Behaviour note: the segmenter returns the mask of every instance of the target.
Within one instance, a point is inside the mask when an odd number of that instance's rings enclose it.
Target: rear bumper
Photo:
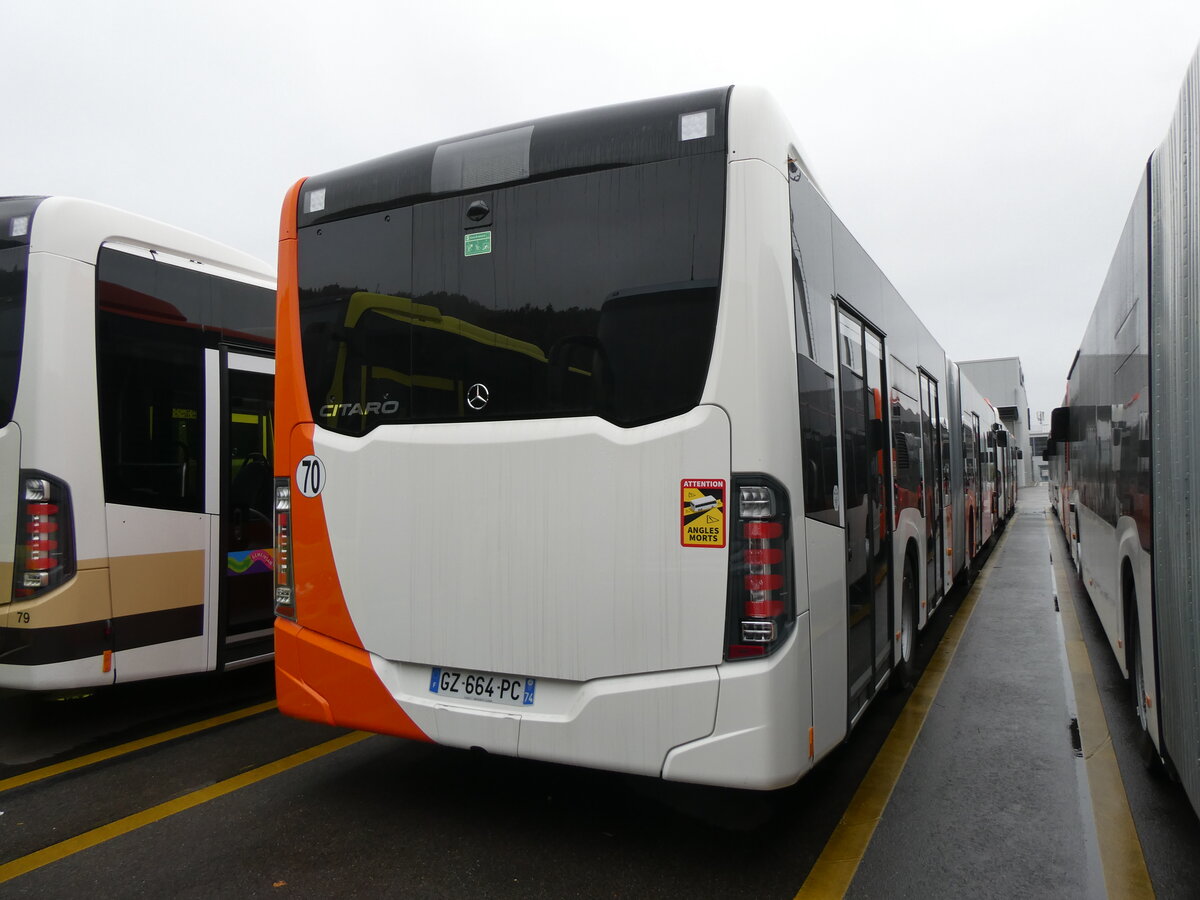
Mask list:
[[[0,661],[0,688],[27,691],[57,691],[109,685],[114,681],[111,671],[106,671],[104,655],[100,655],[47,664],[6,664]],[[5,637],[0,634],[0,643]]]
[[[535,711],[484,702],[444,698],[429,691],[430,666],[386,660],[282,619],[276,619],[276,677],[279,709],[290,716],[463,748],[480,748],[498,754],[692,782],[766,789],[792,784],[811,764],[805,751],[807,722],[811,721],[806,627],[798,628],[784,648],[767,660],[574,682],[539,678]]]
[[[111,684],[114,678],[111,654],[113,646],[108,589],[108,569],[101,567],[82,568],[69,581],[49,592],[30,600],[19,600],[0,605],[0,687],[22,690],[60,690]]]
[[[281,619],[276,621],[276,677],[279,708],[291,716],[465,748],[479,747],[492,753],[660,777],[667,754],[676,746],[711,735],[715,719],[719,681],[715,667],[575,682],[538,679],[536,712],[485,702],[443,698],[429,692],[430,666],[386,660]]]
[[[720,666],[720,698],[712,734],[674,748],[663,762],[662,777],[671,780],[757,790],[773,790],[791,785],[812,767],[814,746],[812,692],[814,676],[810,654],[809,614],[799,615],[794,630],[783,647],[766,659],[738,661]]]

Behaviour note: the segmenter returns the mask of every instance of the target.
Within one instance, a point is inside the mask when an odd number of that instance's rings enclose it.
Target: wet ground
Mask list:
[[[283,718],[272,707],[272,673],[259,667],[216,677],[176,679],[57,699],[16,694],[0,695],[0,896],[236,896],[792,897],[805,883],[908,702],[909,693],[881,695],[846,744],[795,787],[770,794],[718,790],[496,757],[347,732]],[[1096,829],[1088,760],[1077,754],[1069,724],[1077,705],[1067,669],[1050,559],[1055,537],[1040,510],[1044,487],[1027,491],[972,601],[961,592],[946,601],[920,647],[923,668],[953,621],[967,624],[848,890],[853,897],[1103,897],[1107,875],[1103,829]],[[1060,602],[1071,602],[1087,647],[1146,870],[1158,897],[1192,897],[1200,881],[1200,825],[1178,786],[1147,773],[1138,761],[1128,692],[1076,580],[1059,572]]]

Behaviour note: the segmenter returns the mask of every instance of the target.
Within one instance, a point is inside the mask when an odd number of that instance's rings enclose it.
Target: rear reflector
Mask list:
[[[733,644],[728,647],[726,658],[732,660],[752,658],[760,658],[767,655],[767,647],[763,644],[753,644],[749,645],[739,644]]]
[[[781,615],[786,611],[786,606],[782,600],[750,600],[745,603],[744,612],[746,616],[771,619]],[[757,621],[743,621],[742,626],[742,637],[746,640],[755,640],[772,641],[776,636],[775,622],[761,623]],[[769,629],[763,625],[771,625]]]

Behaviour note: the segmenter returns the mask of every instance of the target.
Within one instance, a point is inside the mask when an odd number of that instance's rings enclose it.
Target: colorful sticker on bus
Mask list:
[[[242,551],[232,551],[227,554],[227,574],[234,576],[272,572],[274,568],[274,555],[273,550],[268,548]]]
[[[681,545],[687,547],[723,548],[726,544],[725,531],[725,509],[726,481],[722,479],[683,479],[681,483]]]

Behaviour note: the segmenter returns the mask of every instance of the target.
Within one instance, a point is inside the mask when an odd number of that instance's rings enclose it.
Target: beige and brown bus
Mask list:
[[[189,232],[98,204],[69,198],[0,197],[0,688],[60,690],[224,668],[271,659],[271,494],[274,272],[261,261]]]

